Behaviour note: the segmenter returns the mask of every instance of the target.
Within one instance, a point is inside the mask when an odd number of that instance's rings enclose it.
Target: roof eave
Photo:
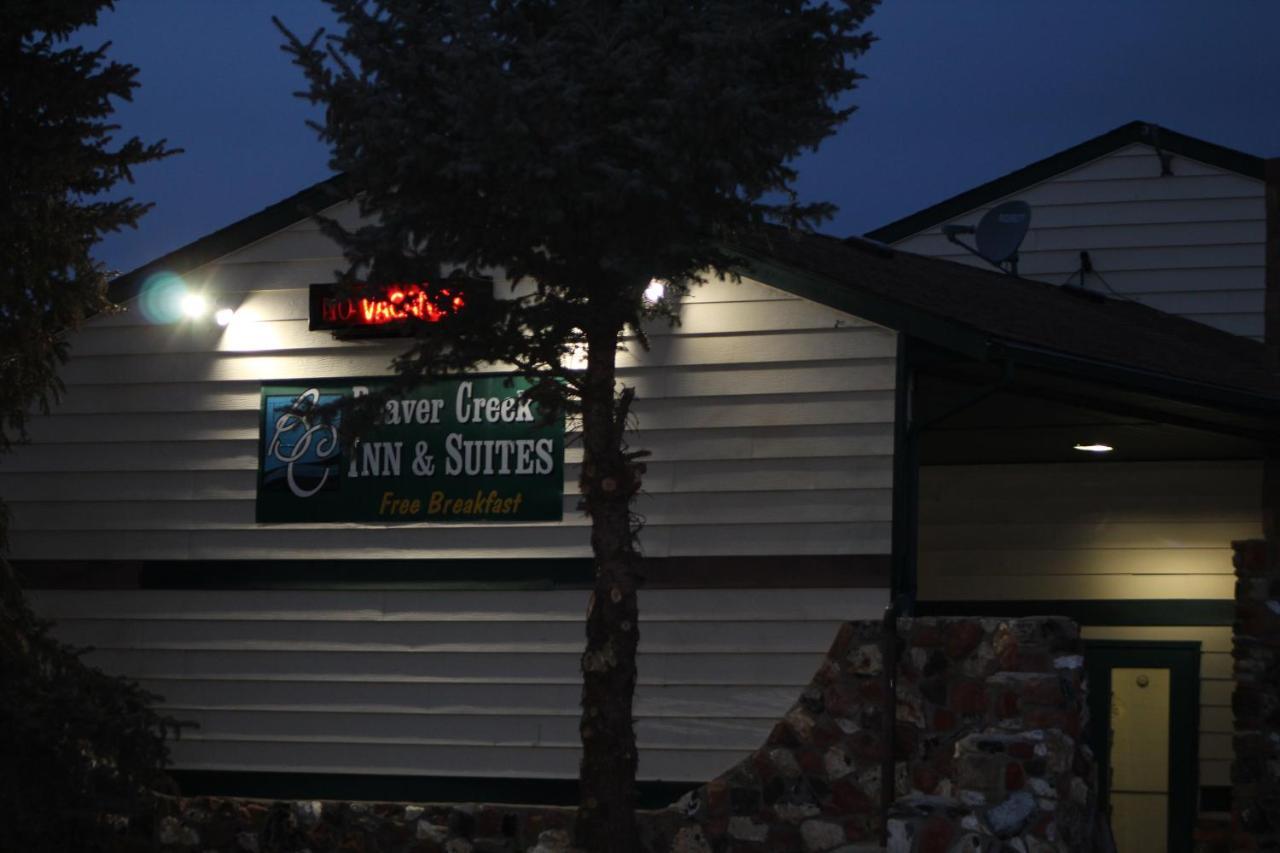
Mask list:
[[[991,360],[1005,360],[1074,377],[1103,383],[1112,387],[1145,393],[1181,403],[1203,406],[1252,418],[1273,419],[1280,417],[1280,397],[1255,393],[1244,389],[1194,381],[1128,365],[1123,365],[1052,350],[1020,342],[992,338],[989,343]]]
[[[857,288],[839,284],[819,274],[794,267],[750,249],[738,246],[728,246],[727,251],[743,260],[739,272],[786,292],[907,335],[921,339],[972,358],[985,360],[988,348],[988,337],[981,331],[938,315]]]
[[[1280,399],[1232,387],[1202,383],[1136,367],[1084,357],[1005,338],[896,301],[832,281],[819,274],[793,267],[748,249],[734,247],[730,251],[745,261],[740,272],[781,290],[858,317],[981,362],[1011,361],[1124,389],[1146,393],[1174,401],[1213,408],[1256,418],[1280,417]]]
[[[108,298],[118,304],[136,296],[144,283],[154,274],[162,271],[183,274],[220,258],[309,217],[320,210],[351,197],[345,174],[339,174],[316,184],[147,263],[111,281],[108,287]]]

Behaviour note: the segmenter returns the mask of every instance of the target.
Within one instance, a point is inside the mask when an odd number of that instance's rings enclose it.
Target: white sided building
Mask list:
[[[575,434],[473,433],[462,408],[501,430],[525,427],[477,375],[462,407],[460,386],[419,391],[376,456],[292,455],[304,430],[281,442],[280,398],[357,392],[386,376],[397,338],[338,339],[326,325],[322,289],[344,260],[306,214],[354,215],[331,180],[133,271],[112,285],[123,312],[94,319],[75,337],[61,405],[32,424],[32,442],[0,460],[0,494],[13,510],[13,556],[40,612],[57,620],[64,640],[94,647],[92,663],[139,679],[173,716],[200,723],[172,747],[178,779],[186,791],[267,796],[574,802],[578,755],[579,658],[591,571],[587,521],[577,509]],[[654,451],[637,508],[646,518],[636,721],[643,797],[657,804],[727,768],[757,746],[810,678],[841,621],[879,617],[890,603],[925,613],[959,603],[1013,614],[1028,605],[1105,623],[1111,639],[1189,636],[1196,670],[1178,671],[1171,699],[1221,709],[1231,540],[1256,534],[1259,444],[1280,411],[1280,390],[1260,343],[1150,308],[856,240],[781,233],[742,249],[742,282],[712,280],[683,302],[679,327],[651,330],[652,349],[623,352],[620,375],[637,389],[635,445]],[[1222,784],[1220,759],[1201,760],[1194,723],[1172,735],[1161,816],[1177,834],[1202,785]],[[520,505],[504,487],[451,489],[446,450],[428,472],[416,442],[436,448],[456,432],[459,441],[496,442],[475,472],[538,479]],[[229,325],[165,316],[154,290],[180,286],[235,314]],[[1106,459],[1073,449],[1084,440],[1114,444]]]

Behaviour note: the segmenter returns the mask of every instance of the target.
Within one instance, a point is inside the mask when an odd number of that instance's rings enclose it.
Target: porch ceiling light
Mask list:
[[[1074,449],[1078,451],[1094,453],[1106,453],[1115,450],[1112,446],[1101,443],[1092,443],[1088,444],[1080,443],[1074,444]]]

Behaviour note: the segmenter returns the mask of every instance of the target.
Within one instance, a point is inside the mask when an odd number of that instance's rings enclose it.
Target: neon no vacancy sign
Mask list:
[[[408,334],[416,323],[436,323],[448,316],[465,310],[490,284],[484,281],[470,282],[451,282],[438,286],[422,283],[369,286],[353,291],[334,284],[311,284],[310,289],[309,329],[314,330],[365,330],[382,334]]]

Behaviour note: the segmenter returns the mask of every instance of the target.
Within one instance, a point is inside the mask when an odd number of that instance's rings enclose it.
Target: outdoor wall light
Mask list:
[[[1112,446],[1100,443],[1094,443],[1088,444],[1078,443],[1074,445],[1074,449],[1078,451],[1094,453],[1106,453],[1115,450]]]
[[[152,324],[167,325],[184,321],[197,322],[204,320],[213,312],[227,305],[221,300],[214,301],[212,294],[200,286],[189,285],[180,275],[166,270],[150,275],[143,283],[140,289],[138,307],[144,319]]]
[[[651,304],[659,302],[663,297],[665,293],[665,282],[657,278],[651,279],[643,294],[646,303]]]
[[[208,304],[206,300],[202,295],[189,292],[182,297],[180,304],[183,315],[192,319],[198,319],[204,316],[207,312],[208,308]]]

